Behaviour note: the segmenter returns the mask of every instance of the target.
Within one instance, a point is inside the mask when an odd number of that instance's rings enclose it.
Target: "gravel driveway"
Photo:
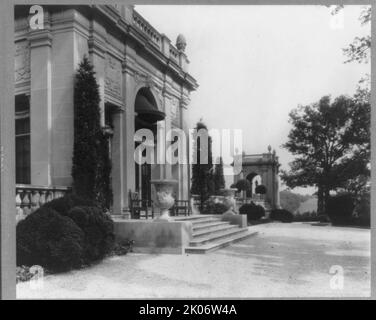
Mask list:
[[[129,254],[125,256],[108,258],[101,263],[86,269],[58,275],[49,275],[44,278],[43,288],[32,288],[28,282],[17,284],[17,298],[185,298],[241,298],[264,297],[364,297],[370,296],[370,231],[365,229],[319,226],[303,223],[282,224],[278,222],[249,227],[259,231],[258,235],[220,250],[202,255],[161,255]],[[343,278],[340,277],[343,270]]]

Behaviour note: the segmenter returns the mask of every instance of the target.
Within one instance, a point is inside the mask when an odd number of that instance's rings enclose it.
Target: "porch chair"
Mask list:
[[[151,200],[139,199],[139,194],[136,192],[129,191],[129,207],[130,209],[131,219],[139,219],[143,218],[148,219],[149,217],[149,212],[151,215],[152,220],[154,217],[154,210],[153,201]]]
[[[191,214],[191,208],[189,202],[189,200],[175,200],[175,203],[173,207],[172,213],[174,216],[178,216],[181,214],[187,216]]]

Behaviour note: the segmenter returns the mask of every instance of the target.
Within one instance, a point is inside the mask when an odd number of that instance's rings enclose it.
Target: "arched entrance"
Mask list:
[[[240,173],[234,177],[235,182],[244,178],[251,182],[252,187],[246,196],[250,198],[255,195],[256,186],[261,184],[265,186],[266,190],[266,194],[262,197],[265,202],[269,203],[272,208],[280,208],[279,191],[279,178],[278,174],[280,165],[275,151],[271,152],[271,147],[268,147],[268,153],[256,154],[242,154],[242,169]]]
[[[159,110],[155,99],[151,90],[147,87],[142,87],[137,93],[135,100],[135,131],[142,129],[147,129],[151,130],[156,138],[157,124],[158,121],[164,120],[165,116],[165,113]],[[141,199],[149,201],[151,200],[151,186],[152,164],[149,163],[139,164],[136,161],[135,166],[135,190],[140,194]],[[135,149],[140,143],[142,142],[135,142]],[[143,154],[144,157],[147,154]]]
[[[257,186],[262,184],[262,180],[261,176],[258,173],[254,172],[250,172],[246,177],[246,179],[250,182],[251,186],[251,188],[248,192],[247,190],[247,197],[251,198],[253,196],[256,194],[256,190]]]

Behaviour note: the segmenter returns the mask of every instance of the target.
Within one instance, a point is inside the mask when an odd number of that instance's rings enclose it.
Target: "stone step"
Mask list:
[[[194,218],[189,219],[179,218],[175,218],[174,221],[187,221],[191,222],[193,226],[196,226],[208,223],[215,222],[220,222],[222,221],[221,216],[211,216],[207,215],[209,216],[202,216]]]
[[[230,224],[226,221],[211,221],[213,222],[208,221],[210,222],[205,222],[197,224],[193,224],[193,231],[197,231],[202,230],[208,228],[212,228],[223,225],[227,225]]]
[[[193,228],[199,227],[205,225],[209,223],[216,223],[225,222],[220,218],[205,218],[207,219],[192,221],[192,224]]]
[[[238,229],[240,228],[236,225],[232,225],[228,223],[226,224],[221,225],[214,227],[208,227],[204,229],[202,229],[198,231],[194,230],[193,235],[193,239],[196,239],[203,236],[206,236],[218,234],[222,232],[230,230]]]
[[[203,245],[208,243],[209,242],[213,242],[221,239],[224,238],[242,233],[243,233],[249,229],[247,228],[241,228],[237,227],[237,228],[219,232],[214,234],[211,234],[193,238],[190,242],[189,245],[191,247],[195,247]]]
[[[257,235],[258,232],[254,231],[243,231],[242,233],[230,236],[217,241],[211,242],[200,246],[194,247],[196,246],[190,246],[185,248],[185,253],[199,254],[203,254],[228,246],[233,243],[243,240],[244,240],[252,236]]]
[[[182,216],[175,216],[173,217],[175,221],[196,221],[204,219],[213,218],[221,218],[220,215],[208,215],[200,214],[200,215]]]

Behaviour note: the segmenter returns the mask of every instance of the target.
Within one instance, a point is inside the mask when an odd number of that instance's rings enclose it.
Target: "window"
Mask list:
[[[30,119],[30,110],[29,97],[25,95],[17,95],[15,98],[15,131],[16,162],[16,183],[23,184],[30,184]]]

